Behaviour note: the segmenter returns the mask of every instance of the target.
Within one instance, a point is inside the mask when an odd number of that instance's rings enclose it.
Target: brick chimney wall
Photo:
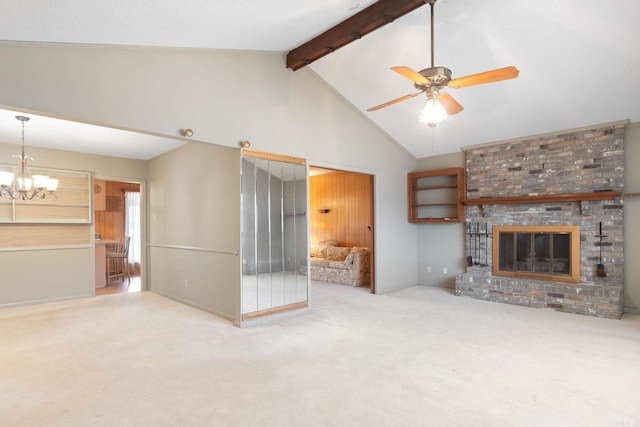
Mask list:
[[[473,233],[478,226],[481,233],[497,225],[580,225],[580,284],[492,276],[491,267],[491,237],[468,235],[466,251],[481,262],[467,267],[467,271],[456,278],[456,294],[488,300],[610,318],[620,318],[624,306],[623,295],[624,272],[623,233],[623,207],[621,197],[613,200],[573,202],[469,205],[466,211],[467,229]],[[615,124],[551,136],[546,136],[484,147],[471,147],[465,151],[467,174],[467,198],[528,196],[606,191],[624,191],[624,146],[625,124]],[[599,225],[601,221],[603,228],[602,254],[606,277],[598,277],[596,273],[600,252]]]

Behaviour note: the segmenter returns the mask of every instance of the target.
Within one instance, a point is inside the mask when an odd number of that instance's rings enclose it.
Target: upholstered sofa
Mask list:
[[[345,247],[339,246],[337,242],[324,242],[312,245],[311,249],[310,268],[310,278],[313,280],[345,284],[353,286],[370,286],[371,253],[369,248],[361,247]]]

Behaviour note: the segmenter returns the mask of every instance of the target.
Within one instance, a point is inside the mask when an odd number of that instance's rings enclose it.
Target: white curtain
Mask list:
[[[128,260],[130,264],[140,263],[141,253],[140,255],[141,245],[140,216],[140,192],[125,192],[125,235],[131,237],[129,251]]]

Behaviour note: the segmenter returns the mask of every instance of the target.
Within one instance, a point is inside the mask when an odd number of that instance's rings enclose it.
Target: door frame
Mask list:
[[[94,180],[99,180],[115,182],[134,183],[140,186],[140,246],[140,253],[141,257],[140,266],[140,291],[143,292],[149,290],[146,281],[147,259],[147,220],[146,222],[147,201],[146,180],[119,177],[97,174],[92,176],[91,185],[92,204],[91,221],[92,236],[95,236],[95,218],[93,185]],[[93,256],[91,261],[93,265],[92,271],[95,271],[95,256]],[[92,296],[95,296],[95,285],[92,291]]]
[[[344,172],[360,174],[369,176],[371,181],[370,204],[371,202],[371,217],[370,219],[372,231],[371,259],[370,274],[370,293],[375,294],[377,289],[376,282],[376,239],[376,209],[377,207],[375,194],[376,192],[376,176],[374,172],[360,169],[347,168],[347,167],[320,162],[312,161],[308,161],[309,168],[317,167],[315,168],[330,169],[339,172]],[[311,205],[311,193],[309,196],[309,202]],[[311,224],[309,224],[309,228],[311,228]]]

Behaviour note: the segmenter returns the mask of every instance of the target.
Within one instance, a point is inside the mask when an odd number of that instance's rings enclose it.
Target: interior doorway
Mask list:
[[[142,268],[142,258],[143,224],[141,183],[137,182],[121,181],[113,179],[94,179],[93,193],[94,201],[94,230],[97,249],[99,244],[104,244],[109,248],[111,243],[122,237],[129,237],[129,245],[126,260],[131,279],[125,276],[102,280],[103,269],[97,268],[103,261],[96,256],[96,295],[100,295],[125,292],[138,292],[144,289],[141,278]]]
[[[369,252],[367,259],[368,263],[366,285],[352,274],[343,283],[369,288],[370,292],[375,293],[375,267],[374,263],[375,255],[374,200],[374,175],[322,167],[310,166],[309,170],[310,236],[310,243],[312,247],[323,242],[337,242],[339,247],[348,247],[355,251],[364,248]],[[322,279],[331,282],[337,279],[328,277]],[[314,271],[312,271],[312,281],[314,278]]]

